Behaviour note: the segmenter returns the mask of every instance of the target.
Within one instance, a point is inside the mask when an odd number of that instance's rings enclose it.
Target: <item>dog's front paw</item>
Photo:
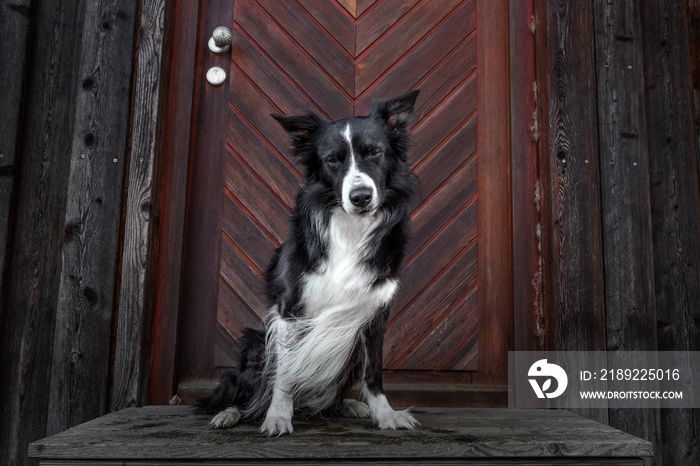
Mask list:
[[[340,412],[341,416],[345,417],[366,418],[370,417],[370,410],[368,405],[357,400],[351,399],[344,399],[341,408]]]
[[[280,416],[267,416],[264,422],[261,427],[260,431],[265,434],[269,436],[278,435],[278,436],[283,434],[292,433],[293,431],[291,420]]]
[[[380,413],[377,413],[374,418],[374,421],[380,429],[413,429],[421,425],[407,410],[401,411],[396,411],[390,408],[388,410],[384,410]]]
[[[236,407],[230,407],[220,412],[211,420],[210,424],[213,428],[220,429],[227,428],[231,427],[239,422],[241,418],[241,413]]]

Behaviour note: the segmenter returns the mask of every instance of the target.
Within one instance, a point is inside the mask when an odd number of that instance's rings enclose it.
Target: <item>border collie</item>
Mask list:
[[[283,246],[277,251],[266,276],[267,312],[264,330],[245,329],[238,368],[225,372],[215,392],[198,404],[198,412],[215,414],[210,424],[217,429],[231,427],[240,421],[263,420],[261,431],[269,435],[292,433],[292,415],[371,418],[380,429],[415,428],[419,423],[409,412],[392,409],[382,391],[382,347],[390,303],[397,290],[407,233],[410,199],[415,190],[415,177],[410,170],[407,155],[410,136],[408,126],[419,91],[415,90],[400,97],[375,103],[369,115],[328,122],[313,113],[301,116],[272,115],[291,137],[295,154],[306,168],[304,185],[297,197],[289,234]],[[356,382],[360,382],[365,403],[345,397]]]

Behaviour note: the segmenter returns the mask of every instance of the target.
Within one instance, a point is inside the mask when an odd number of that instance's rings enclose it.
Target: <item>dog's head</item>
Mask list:
[[[337,202],[347,213],[361,215],[374,213],[383,204],[387,189],[392,183],[406,176],[408,172],[407,149],[409,139],[408,126],[419,91],[415,90],[399,97],[375,103],[369,116],[351,117],[333,122],[327,122],[314,113],[298,116],[272,115],[291,136],[295,153],[307,168],[307,183],[320,183],[333,191]]]

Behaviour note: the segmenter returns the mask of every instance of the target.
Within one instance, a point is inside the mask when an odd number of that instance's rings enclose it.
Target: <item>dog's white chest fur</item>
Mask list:
[[[380,285],[373,286],[375,275],[364,262],[367,242],[378,221],[376,216],[359,216],[347,214],[341,209],[336,208],[323,235],[327,243],[327,256],[316,272],[304,276],[302,284],[302,299],[305,309],[304,316],[313,317],[325,312],[333,313],[337,311],[353,314],[357,319],[362,320],[372,314],[379,308],[389,303],[397,288],[397,281],[389,280]]]

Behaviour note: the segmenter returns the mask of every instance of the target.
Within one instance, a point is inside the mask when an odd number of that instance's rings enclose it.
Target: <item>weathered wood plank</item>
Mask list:
[[[63,228],[62,263],[57,309],[47,428],[47,432],[55,433],[101,415],[107,411],[110,385],[110,359],[113,322],[115,315],[115,296],[121,214],[129,113],[131,95],[132,49],[123,45],[133,41],[138,1],[104,0],[97,2],[88,2],[85,7],[78,79],[73,84],[79,88],[76,97],[72,144],[69,151],[70,171]]]
[[[549,160],[551,178],[552,252],[553,257],[554,321],[555,342],[559,350],[606,350],[604,307],[600,192],[595,82],[596,83],[593,40],[593,11],[581,3],[548,1],[546,15],[546,32],[548,47],[546,61],[550,77],[544,95],[548,103],[548,127],[547,156]],[[607,420],[606,410],[587,413],[603,423]]]
[[[0,310],[3,302],[3,281],[9,235],[10,235],[10,219],[13,196],[13,189],[19,160],[18,155],[24,96],[23,92],[26,82],[28,45],[30,29],[31,0],[1,0],[0,5],[0,61],[3,65],[0,69],[0,106],[3,110],[0,114]]]
[[[196,32],[199,3],[177,0],[171,3],[172,9],[167,15],[167,36],[173,38],[165,45],[179,53],[165,53],[164,76],[169,78],[170,86],[162,103],[165,116],[165,126],[162,176],[160,194],[160,221],[158,236],[157,274],[154,293],[152,359],[149,381],[149,399],[152,404],[166,404],[174,395],[177,339],[177,324],[179,315],[186,201],[194,79]]]
[[[543,267],[538,234],[541,229],[540,214],[536,200],[539,172],[538,135],[536,103],[536,70],[535,35],[530,28],[534,26],[534,1],[522,1],[509,4],[509,60],[511,164],[512,216],[513,251],[513,297],[514,327],[514,349],[521,351],[534,351],[543,349],[545,332],[542,283]]]
[[[19,180],[16,195],[14,230],[21,233],[14,236],[6,267],[13,269],[3,287],[7,290],[0,329],[0,366],[4,375],[4,383],[0,384],[0,415],[3,420],[0,430],[0,464],[23,463],[28,443],[45,434],[49,393],[56,304],[59,286],[60,264],[56,259],[61,253],[67,184],[69,176],[70,152],[79,64],[80,35],[84,4],[80,2],[42,3],[32,13],[33,27],[21,145]]]
[[[564,460],[568,457],[603,458],[646,457],[651,455],[651,443],[563,410],[454,409],[414,409],[413,414],[422,422],[422,428],[411,431],[401,430],[379,430],[368,419],[337,419],[310,421],[295,421],[294,434],[264,441],[256,424],[244,424],[228,430],[208,428],[209,416],[195,416],[184,407],[154,407],[126,409],[87,423],[77,428],[32,444],[30,454],[36,458],[66,459],[143,460],[151,458],[174,461],[191,460],[253,460],[332,459],[375,460],[401,459],[406,462],[415,457],[440,459],[501,458],[535,457]]]
[[[159,117],[162,113],[161,102],[161,89],[166,0],[142,0],[140,4],[139,31],[136,52],[136,67],[134,81],[134,103],[131,118],[131,129],[127,187],[124,211],[124,233],[122,243],[121,272],[113,368],[112,372],[111,409],[116,410],[133,406],[140,406],[147,400],[148,376],[150,368],[150,346],[152,322],[152,292],[155,270],[154,224],[157,220],[154,205],[157,157],[163,143],[159,129]]]
[[[657,349],[651,217],[644,87],[644,64],[641,23],[638,2],[629,0],[612,2],[597,0],[594,4],[599,140],[605,283],[606,331],[607,350],[652,351]],[[660,438],[657,428],[659,409],[610,409],[609,414],[610,425],[651,441],[658,457],[661,451]]]
[[[478,30],[477,41],[478,159],[478,170],[479,214],[478,218],[479,264],[478,298],[479,304],[479,374],[481,381],[490,384],[506,384],[507,372],[505,365],[513,336],[512,255],[510,211],[509,127],[508,82],[504,77],[508,75],[508,1],[477,0],[477,18]]]
[[[645,72],[651,195],[651,209],[658,350],[700,350],[700,345],[700,262],[700,202],[698,190],[698,161],[692,109],[692,94],[687,7],[687,2],[680,0],[660,0],[653,2],[643,2],[641,10]],[[700,420],[696,410],[661,410],[663,464],[700,464],[700,447],[697,442],[700,432]]]
[[[692,77],[693,107],[695,124],[696,146],[696,151],[698,159],[698,163],[700,166],[700,0],[688,0],[688,16],[689,38],[689,52]]]
[[[178,369],[180,378],[208,378],[214,376],[214,369],[211,363],[215,354],[216,314],[218,293],[221,232],[221,217],[224,188],[223,180],[225,149],[222,143],[227,125],[228,90],[227,85],[217,87],[209,86],[201,72],[215,66],[227,67],[230,60],[228,56],[211,54],[203,47],[197,51],[193,110],[197,123],[191,128],[193,141],[191,147],[184,249],[182,268],[182,283],[188,284],[182,288],[179,327],[186,330],[178,332]],[[203,43],[214,28],[223,24],[233,25],[233,10],[231,3],[225,0],[210,0],[200,3],[200,18],[197,43]],[[222,138],[212,138],[210,134],[220,134]]]

